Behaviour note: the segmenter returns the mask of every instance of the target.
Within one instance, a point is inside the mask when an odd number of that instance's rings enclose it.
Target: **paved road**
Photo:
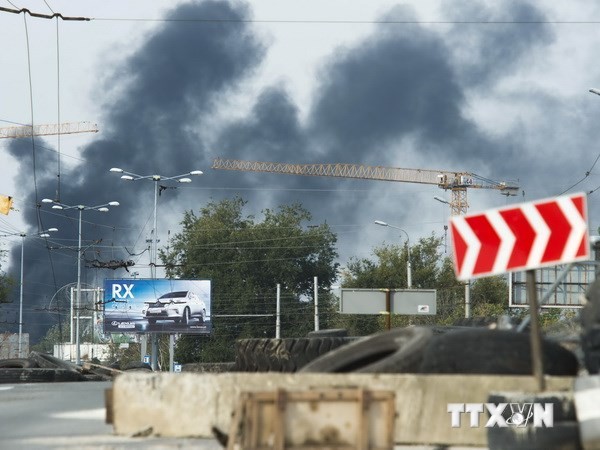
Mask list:
[[[169,449],[222,450],[221,446],[213,439],[185,439],[115,436],[111,425],[105,423],[104,391],[111,386],[112,382],[73,382],[62,383],[0,384],[0,450],[27,450],[68,449],[87,450],[148,449],[152,450]],[[396,446],[394,450],[439,450],[437,446]],[[449,447],[454,450],[460,450],[460,447]],[[471,447],[467,450],[477,450]]]
[[[73,382],[61,383],[0,384],[0,449],[4,450],[71,449],[177,449],[221,450],[222,448],[215,440],[203,439],[134,438],[113,435],[112,426],[105,423],[104,391],[111,386],[112,382]]]

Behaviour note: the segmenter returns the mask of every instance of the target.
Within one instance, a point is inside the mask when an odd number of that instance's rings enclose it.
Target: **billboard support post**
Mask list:
[[[470,291],[470,280],[467,280],[465,284],[465,318],[469,319],[471,316],[471,312]]]
[[[386,289],[385,291],[386,299],[385,298],[386,304],[386,329],[389,330],[391,329],[391,293],[390,289]]]
[[[319,320],[318,299],[318,277],[315,276],[314,279],[314,329],[315,331],[319,331]]]
[[[541,355],[541,338],[539,320],[539,316],[536,285],[535,282],[535,270],[530,269],[526,271],[527,288],[530,306],[531,328],[530,334],[531,346],[531,352],[533,375],[537,382],[539,391],[541,392],[545,390],[545,381],[543,371],[543,363]]]
[[[174,351],[175,335],[173,334],[169,334],[169,371],[172,372],[174,371]]]

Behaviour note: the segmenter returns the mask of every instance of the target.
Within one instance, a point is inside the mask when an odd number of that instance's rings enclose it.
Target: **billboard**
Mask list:
[[[392,289],[390,292],[390,313],[394,314],[411,315],[436,315],[437,311],[437,291],[434,289]],[[386,311],[386,289],[379,289],[341,288],[340,312],[346,314],[381,314]]]
[[[105,333],[169,333],[210,334],[212,326],[210,318],[211,314],[211,280],[131,279],[109,279],[104,281],[103,315]]]

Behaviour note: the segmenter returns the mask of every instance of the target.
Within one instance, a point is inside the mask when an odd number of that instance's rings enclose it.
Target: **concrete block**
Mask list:
[[[485,427],[471,428],[466,417],[459,428],[452,428],[447,403],[486,403],[490,392],[497,391],[535,392],[537,384],[533,376],[382,374],[334,374],[312,373],[293,374],[277,373],[149,373],[133,372],[120,375],[115,379],[113,389],[113,422],[115,433],[122,435],[145,434],[168,437],[211,437],[212,425],[228,432],[232,414],[241,392],[271,391],[280,388],[293,391],[332,387],[362,387],[375,390],[390,390],[396,393],[396,416],[394,436],[396,444],[486,445],[486,431]],[[546,377],[547,390],[558,391],[572,390],[574,377]]]

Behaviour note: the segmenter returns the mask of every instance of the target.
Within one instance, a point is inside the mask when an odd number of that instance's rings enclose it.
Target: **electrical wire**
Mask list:
[[[585,174],[583,178],[582,178],[574,184],[559,194],[560,195],[562,195],[569,191],[578,185],[586,179],[592,172],[596,164],[600,158],[600,153],[599,153],[591,167]],[[595,189],[589,192],[589,194],[595,192],[598,188]]]
[[[355,25],[359,24],[374,25],[449,25],[552,25],[554,24],[579,25],[587,24],[592,25],[600,24],[600,20],[525,20],[395,20],[391,19],[367,20],[339,20],[325,19],[321,20],[311,19],[240,19],[200,18],[141,18],[105,17],[97,17],[89,19],[95,21],[120,21],[143,22],[181,22],[214,23],[220,24],[224,23],[243,24],[253,23],[258,24],[296,24],[339,25]]]

